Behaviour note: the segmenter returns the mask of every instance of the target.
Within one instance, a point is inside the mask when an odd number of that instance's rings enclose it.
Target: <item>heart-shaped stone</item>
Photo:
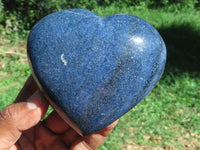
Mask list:
[[[155,28],[145,21],[135,16],[124,14],[120,14],[104,17],[100,17],[90,11],[83,9],[70,9],[51,14],[45,17],[34,26],[29,36],[27,49],[30,62],[34,76],[39,85],[52,105],[65,121],[69,123],[76,130],[83,135],[87,135],[97,131],[105,127],[123,115],[141,101],[153,88],[163,72],[166,60],[166,50],[165,45],[161,37]]]

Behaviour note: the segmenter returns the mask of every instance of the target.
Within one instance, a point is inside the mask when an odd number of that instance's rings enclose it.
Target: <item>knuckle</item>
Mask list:
[[[15,116],[12,110],[12,105],[5,107],[0,113],[0,120],[6,121],[13,120],[14,120],[15,117],[13,116]]]

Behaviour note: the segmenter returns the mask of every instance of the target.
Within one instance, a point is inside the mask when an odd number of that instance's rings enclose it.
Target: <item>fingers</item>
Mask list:
[[[48,101],[47,101],[39,90],[33,94],[28,100],[28,105],[31,104],[35,104],[40,111],[40,118],[38,119],[42,119],[44,115],[45,115],[47,110],[49,106],[49,105]]]
[[[29,98],[28,102],[23,102],[9,105],[0,112],[0,149],[8,149],[13,145],[14,145],[21,135],[21,132],[32,127],[37,124],[44,115],[46,112],[48,107],[48,103],[45,101],[40,92],[36,92],[33,96]]]
[[[51,150],[66,150],[66,146],[64,142],[61,140],[55,135],[46,128],[40,124],[36,128],[36,135],[35,144],[37,148],[37,150],[42,150],[46,149]]]
[[[58,115],[56,112],[54,112],[49,116],[48,117],[48,118],[43,121],[46,127],[47,127],[51,130],[56,133],[64,133],[69,127]],[[24,101],[26,99],[30,97],[33,93],[39,89],[39,88],[36,83],[32,76],[32,74],[27,80],[24,86],[21,91],[18,95],[15,101],[16,102]]]
[[[23,134],[18,142],[22,150],[23,147],[23,150],[35,150],[35,146],[31,140],[26,136]]]
[[[53,132],[57,134],[62,134],[64,133],[70,128],[69,125],[68,126],[62,118],[61,120],[61,118],[54,110],[43,122],[43,124]]]
[[[61,134],[65,133],[63,136],[63,142],[64,140],[66,144],[70,146],[71,144],[71,150],[94,150],[98,148],[105,139],[110,133],[116,125],[118,121],[116,121],[107,127],[95,133],[85,137],[81,137],[78,133],[66,124],[55,111],[47,117],[43,122],[44,125],[54,133],[57,134]],[[79,138],[79,140],[76,139]]]
[[[72,143],[75,143],[73,142],[81,136],[72,128],[71,128],[67,130],[63,136],[63,141],[67,144],[65,145],[71,146]]]
[[[35,93],[39,88],[33,78],[32,75],[27,79],[27,80],[24,86],[18,95],[15,101],[16,102],[14,103],[23,101],[27,99]]]
[[[85,137],[82,137],[71,146],[71,150],[94,150],[98,148],[102,143],[105,139],[111,132],[117,124],[118,120],[114,122],[107,127],[95,133]]]

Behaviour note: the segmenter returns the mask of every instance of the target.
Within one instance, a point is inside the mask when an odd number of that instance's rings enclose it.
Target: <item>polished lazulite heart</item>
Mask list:
[[[88,135],[105,127],[123,115],[141,101],[153,88],[163,72],[166,60],[166,50],[165,45],[161,37],[155,28],[145,21],[135,16],[124,14],[118,14],[105,17],[100,17],[90,11],[83,9],[70,9],[51,14],[45,17],[34,26],[29,36],[27,49],[30,62],[34,76],[43,91],[50,102],[60,115],[66,121],[81,134]]]

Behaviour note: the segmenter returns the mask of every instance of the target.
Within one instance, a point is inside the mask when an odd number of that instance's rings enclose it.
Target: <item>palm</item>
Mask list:
[[[57,114],[58,113],[53,112],[49,117],[42,122],[36,126],[24,132],[18,142],[18,147],[20,147],[20,149],[31,150],[34,148],[38,150],[59,150],[57,149],[61,150],[63,149],[67,150],[76,140],[81,138],[78,134],[63,121],[62,120]]]

